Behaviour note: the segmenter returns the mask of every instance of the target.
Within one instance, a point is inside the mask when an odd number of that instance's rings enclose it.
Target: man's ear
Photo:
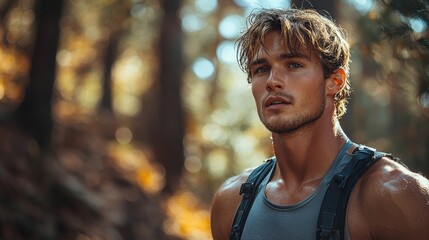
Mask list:
[[[343,68],[339,68],[331,74],[326,81],[326,93],[333,96],[339,92],[345,87],[346,83],[346,74],[344,69]]]

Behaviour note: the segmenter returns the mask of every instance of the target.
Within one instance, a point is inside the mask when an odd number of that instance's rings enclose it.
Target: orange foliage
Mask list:
[[[209,207],[203,205],[196,195],[187,191],[183,191],[177,193],[169,198],[165,204],[165,210],[168,218],[164,224],[164,228],[167,233],[173,235],[190,240],[211,239],[210,226],[210,214]],[[147,155],[141,151],[128,144],[122,144],[112,143],[109,147],[109,155],[114,159],[118,165],[124,172],[124,176],[128,176],[128,178],[139,184],[146,193],[153,195],[158,194],[164,186],[165,182],[163,169],[156,162],[151,162]]]
[[[0,65],[0,101],[6,101],[15,103],[20,102],[23,97],[26,77],[29,69],[29,62],[26,56],[11,48],[5,48],[0,45],[0,58],[2,62]]]
[[[211,239],[210,226],[210,213],[207,207],[202,206],[197,197],[192,192],[180,192],[171,197],[166,204],[166,212],[168,216],[168,220],[164,223],[164,228],[167,233],[181,237],[185,239],[192,240]]]
[[[165,185],[164,172],[163,168],[159,164],[155,162],[150,161],[148,157],[141,151],[128,144],[122,144],[112,143],[109,147],[109,154],[116,162],[121,169],[125,171],[124,175],[128,176],[129,179],[137,183],[146,193],[151,194],[155,194],[160,192]]]

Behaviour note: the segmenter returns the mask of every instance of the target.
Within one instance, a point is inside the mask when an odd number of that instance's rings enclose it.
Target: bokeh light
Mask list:
[[[192,69],[196,76],[201,79],[206,80],[213,76],[215,69],[215,67],[212,61],[211,61],[207,58],[203,57],[199,57],[194,63],[192,67]]]
[[[290,6],[290,0],[234,0],[235,3],[240,6],[244,8],[285,8],[289,6]]]
[[[217,0],[196,0],[195,3],[196,9],[203,13],[208,13],[212,12],[216,10],[218,5]]]
[[[115,137],[118,143],[123,144],[129,144],[131,141],[133,137],[133,134],[131,130],[127,127],[119,127],[115,132]]]
[[[374,6],[374,1],[372,0],[347,0],[348,2],[360,12],[364,14],[370,11]]]
[[[418,18],[411,18],[410,20],[409,18],[410,25],[414,32],[420,33],[426,31],[427,26],[425,22],[422,20]]]
[[[235,43],[231,41],[222,41],[218,46],[216,50],[217,57],[222,63],[229,64],[235,64],[236,62],[236,54]]]
[[[221,36],[227,39],[233,39],[239,36],[240,33],[244,26],[244,20],[242,16],[238,15],[229,15],[222,19],[222,20],[219,25],[219,32]]]
[[[187,14],[189,15],[184,15],[182,18],[182,26],[185,31],[190,32],[196,32],[200,30],[205,26],[204,22],[204,18],[198,15],[194,14]]]

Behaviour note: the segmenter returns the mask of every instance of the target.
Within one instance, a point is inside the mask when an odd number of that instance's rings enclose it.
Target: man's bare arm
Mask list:
[[[251,171],[249,170],[238,176],[233,177],[224,182],[217,192],[215,194],[212,205],[211,214],[211,227],[212,235],[214,240],[225,240],[229,239],[230,229],[231,231],[232,222],[239,204],[240,204],[242,197],[239,193],[240,188],[242,183],[246,180]]]
[[[372,239],[429,239],[429,183],[428,179],[416,173],[410,171],[401,165],[390,160],[386,159],[382,159],[368,177],[363,202],[365,217],[368,221],[368,228]]]

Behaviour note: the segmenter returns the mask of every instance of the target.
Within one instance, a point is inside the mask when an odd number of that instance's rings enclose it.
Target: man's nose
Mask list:
[[[284,77],[280,70],[274,67],[272,69],[271,67],[270,73],[266,82],[266,89],[267,91],[271,91],[277,89],[282,89],[284,86]]]

